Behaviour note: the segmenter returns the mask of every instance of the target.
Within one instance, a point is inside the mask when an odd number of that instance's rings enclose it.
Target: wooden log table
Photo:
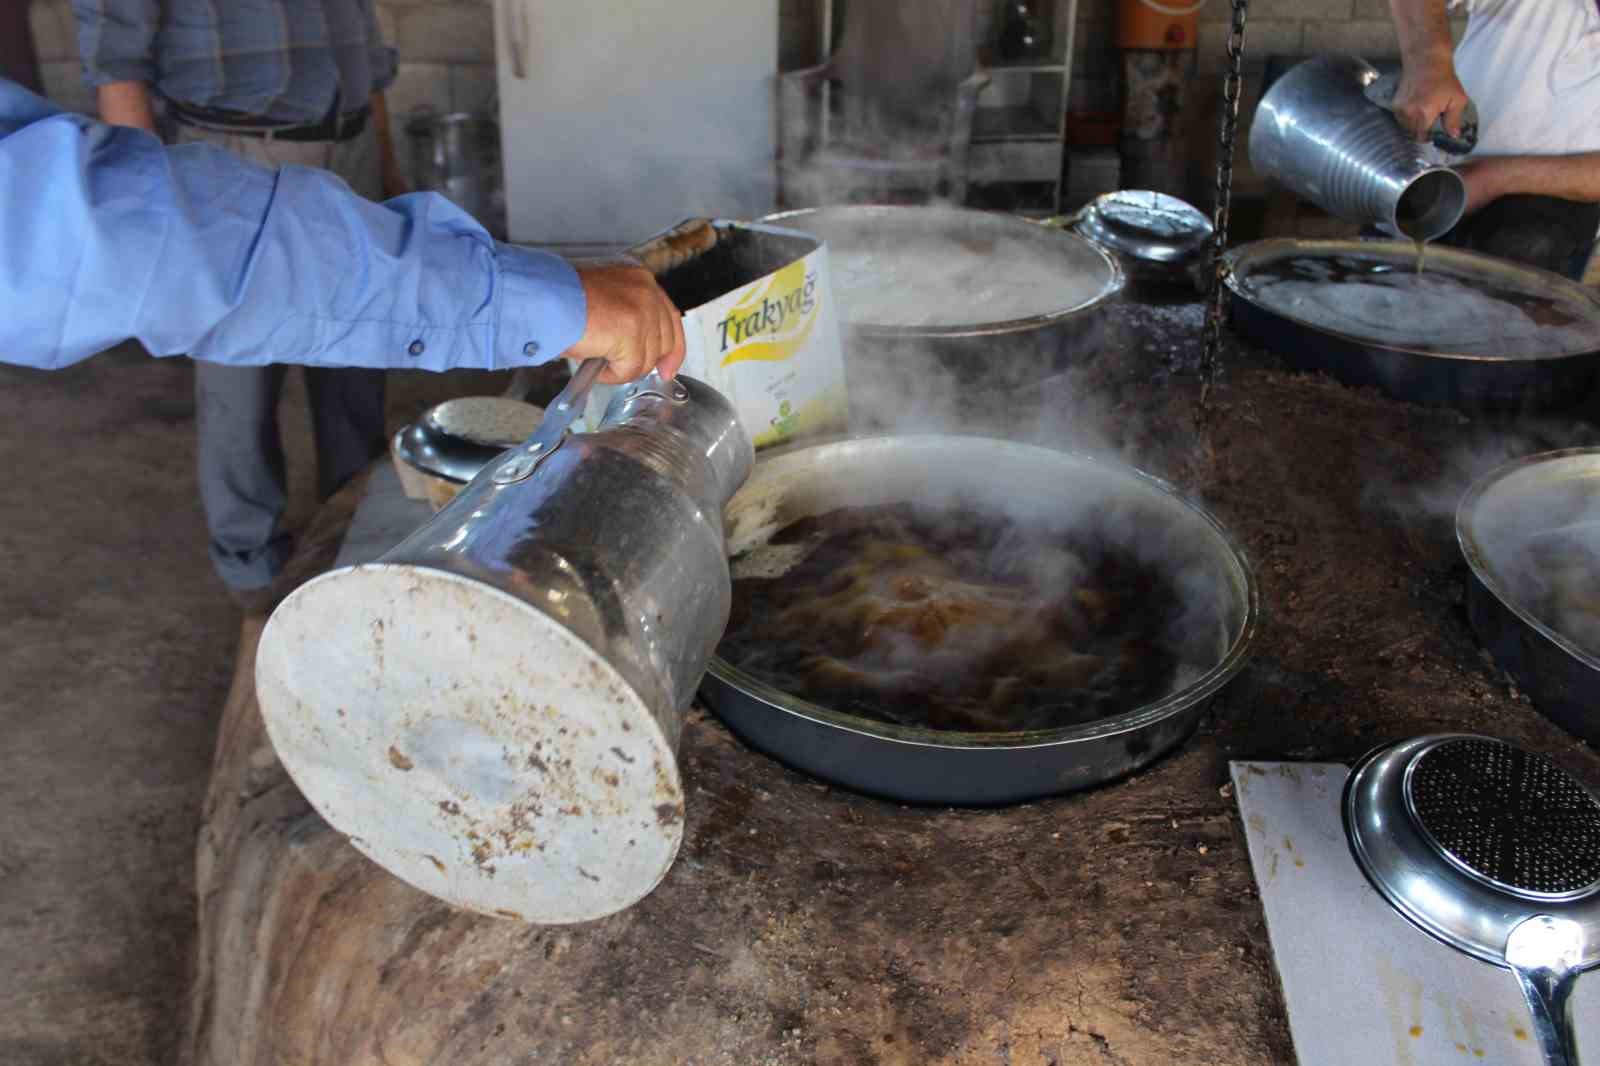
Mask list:
[[[1198,304],[1126,308],[1124,336],[1077,374],[1055,406],[1078,443],[1087,432],[1201,496],[1244,543],[1261,585],[1266,621],[1254,659],[1179,752],[1131,779],[1086,793],[996,810],[915,809],[827,787],[745,748],[708,714],[691,713],[681,746],[687,813],[685,842],[673,870],[654,894],[621,915],[578,927],[540,928],[455,911],[373,866],[316,816],[277,762],[262,726],[251,679],[258,626],[247,625],[221,729],[199,848],[200,942],[186,1059],[197,1066],[479,1064],[1159,1064],[1278,1066],[1294,1059],[1264,924],[1226,775],[1228,758],[1351,759],[1379,742],[1442,729],[1493,733],[1546,752],[1590,783],[1600,780],[1600,760],[1539,715],[1479,651],[1466,625],[1448,515],[1471,473],[1497,457],[1594,438],[1573,417],[1507,427],[1414,407],[1279,370],[1265,353],[1234,350],[1208,434],[1198,441],[1191,427]],[[327,565],[360,496],[358,485],[326,507],[295,566],[308,575]]]

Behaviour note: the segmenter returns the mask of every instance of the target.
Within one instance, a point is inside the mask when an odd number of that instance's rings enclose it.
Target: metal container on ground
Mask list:
[[[440,114],[421,109],[410,117],[405,127],[412,142],[413,180],[419,189],[438,191],[471,215],[500,240],[506,237],[506,210],[499,124],[490,116],[460,112]]]
[[[564,436],[529,459],[534,439],[494,461],[428,523],[373,564],[336,570],[301,587],[274,612],[260,641],[256,679],[263,717],[279,757],[318,812],[374,861],[425,892],[474,911],[543,923],[583,922],[625,908],[652,890],[671,866],[683,832],[683,795],[675,756],[682,716],[727,621],[730,591],[720,513],[751,467],[752,449],[729,402],[699,382],[650,376],[617,395],[597,432]]]
[[[827,242],[834,294],[841,306],[852,430],[959,424],[960,407],[1015,407],[1021,417],[1040,404],[1038,387],[1099,347],[1105,328],[1103,309],[1124,287],[1124,274],[1111,254],[1080,236],[1013,216],[958,208],[869,205],[806,209],[772,216],[766,221],[819,236]],[[1027,292],[1005,282],[1007,272],[1028,283]]]
[[[1259,608],[1255,582],[1243,553],[1217,520],[1164,482],[1127,467],[1074,453],[979,437],[905,436],[860,438],[787,449],[764,458],[726,510],[729,551],[736,557],[761,546],[793,522],[839,508],[953,498],[1018,516],[1054,516],[1072,507],[1136,536],[1138,549],[1171,568],[1196,623],[1185,639],[1184,671],[1174,689],[1155,702],[1088,724],[1028,732],[968,733],[911,728],[844,713],[765,683],[718,656],[709,667],[701,692],[706,703],[744,741],[800,770],[872,794],[923,803],[1000,804],[1089,787],[1132,773],[1175,747],[1191,733],[1211,698],[1246,664],[1256,632]]]
[[[1211,221],[1192,204],[1159,191],[1126,189],[1099,196],[1065,221],[1073,231],[1114,253],[1131,282],[1162,286],[1184,286],[1203,291],[1208,280],[1208,253],[1213,231]]]

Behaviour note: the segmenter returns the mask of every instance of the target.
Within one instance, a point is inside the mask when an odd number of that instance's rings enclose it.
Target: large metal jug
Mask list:
[[[261,638],[255,679],[266,728],[283,763],[316,809],[370,858],[421,890],[472,910],[541,923],[577,922],[616,912],[649,893],[669,869],[681,840],[684,811],[676,755],[682,717],[725,627],[731,596],[721,511],[750,472],[754,452],[729,401],[699,381],[649,376],[617,394],[595,433],[568,434],[531,464],[524,448],[502,454],[426,524],[375,563],[333,571],[301,587],[278,607]]]
[[[1459,221],[1467,201],[1464,183],[1455,171],[1431,161],[1424,146],[1411,140],[1389,112],[1368,100],[1363,90],[1380,76],[1375,67],[1352,55],[1330,55],[1307,60],[1283,75],[1263,97],[1251,125],[1249,151],[1255,170],[1279,181],[1332,214],[1348,220],[1376,225],[1393,235],[1428,241],[1446,233]]]

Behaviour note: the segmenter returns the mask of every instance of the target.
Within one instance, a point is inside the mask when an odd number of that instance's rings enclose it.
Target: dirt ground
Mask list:
[[[241,616],[210,571],[201,509],[193,487],[194,417],[191,364],[120,351],[53,375],[0,366],[0,464],[11,487],[0,532],[0,890],[0,1064],[7,1066],[115,1066],[171,1063],[179,1035],[196,910],[192,899],[194,838],[220,710],[232,673]],[[395,427],[438,398],[502,388],[504,376],[399,374],[391,377],[389,412]],[[310,486],[308,428],[298,375],[292,375],[284,403],[293,487]],[[295,495],[290,521],[301,522],[317,503],[304,490]]]

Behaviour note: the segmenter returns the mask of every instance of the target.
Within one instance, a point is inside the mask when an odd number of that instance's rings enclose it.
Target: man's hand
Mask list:
[[[1393,102],[1397,120],[1415,141],[1424,142],[1428,140],[1433,123],[1442,116],[1444,129],[1454,138],[1460,135],[1464,112],[1469,102],[1468,94],[1456,75],[1450,56],[1446,54],[1415,62],[1407,62]]]
[[[676,374],[686,353],[682,316],[646,268],[630,265],[607,265],[578,268],[587,301],[587,325],[582,339],[564,354],[575,361],[598,356],[609,364],[599,380],[613,385],[632,381],[655,368],[668,378]]]
[[[97,88],[97,102],[101,120],[112,125],[131,127],[155,133],[155,119],[148,86],[141,81],[124,81],[104,84]]]

